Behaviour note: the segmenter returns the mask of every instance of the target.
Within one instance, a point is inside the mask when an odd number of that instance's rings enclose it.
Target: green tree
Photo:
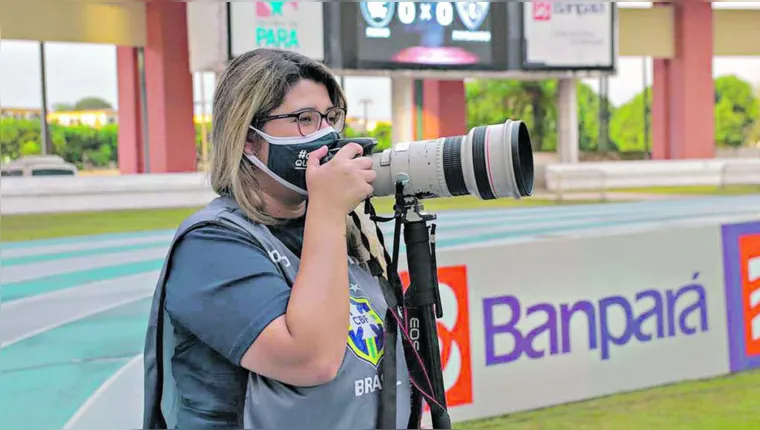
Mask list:
[[[109,109],[113,109],[113,106],[107,101],[101,98],[97,97],[86,97],[77,101],[73,106],[73,110],[90,110]]]
[[[380,152],[391,147],[392,143],[392,125],[387,122],[378,122],[374,129],[366,133],[360,132],[348,126],[345,127],[342,133],[343,138],[364,137],[371,137],[377,139],[377,144],[374,149],[374,152]]]
[[[557,122],[558,118],[557,105],[557,80],[531,81],[479,79],[466,83],[466,96],[468,104],[468,127],[499,123],[507,119],[518,119],[524,121],[530,132],[534,151],[555,151],[557,146]],[[577,81],[578,95],[579,137],[581,150],[593,150],[597,148],[599,135],[599,112],[600,98],[587,84]]]
[[[392,127],[390,123],[386,122],[378,122],[375,128],[371,133],[373,137],[377,139],[378,143],[375,148],[375,152],[382,151],[391,147],[392,143]]]
[[[32,120],[9,118],[0,118],[0,156],[2,154],[3,162],[16,159],[23,155],[32,155],[40,153],[41,137],[41,125],[39,120]],[[54,147],[65,144],[65,139],[63,135],[55,130],[51,127],[50,134],[53,146]]]
[[[736,147],[741,146],[750,140],[754,125],[758,118],[760,107],[752,86],[747,82],[733,75],[719,77],[715,82],[715,137],[717,146],[730,147]]]
[[[13,118],[0,118],[0,152],[4,162],[16,159],[20,156],[22,143],[30,141],[40,141],[40,129],[39,122],[27,120],[17,120]]]
[[[556,107],[554,102],[556,90],[550,81],[536,82],[526,82],[514,80],[477,79],[466,84],[466,96],[468,112],[468,129],[479,126],[502,123],[507,119],[522,120],[530,131],[534,151],[548,150],[556,146],[556,142],[551,138],[552,131],[556,130],[556,122],[549,124],[552,118],[556,118]]]
[[[750,84],[733,75],[720,77],[715,80],[715,137],[716,145],[727,147],[737,147],[753,139],[753,129],[758,121],[760,114],[760,103]],[[620,151],[624,152],[633,151],[644,151],[644,91],[617,109],[610,124],[610,131],[611,139]],[[647,88],[649,98],[651,102],[651,88]],[[652,142],[651,128],[648,142]],[[653,119],[649,113],[650,125]],[[760,136],[760,130],[756,131]]]
[[[579,133],[579,147],[581,151],[595,151],[599,150],[601,129],[600,114],[603,99],[588,85],[579,81],[577,85],[578,109]],[[608,119],[608,131],[609,129],[611,120],[615,113],[616,107],[607,99]],[[614,143],[610,137],[608,150],[615,150]]]
[[[531,132],[531,139],[535,151],[544,151],[556,149],[557,136],[556,132],[557,128],[557,82],[553,80],[546,80],[544,81],[530,81],[522,83],[522,88],[527,94],[529,102],[529,113],[522,119],[529,125]]]
[[[629,101],[617,108],[610,122],[610,140],[612,144],[618,151],[625,152],[637,151],[635,152],[645,151],[644,131],[645,127],[644,118],[644,90]],[[648,99],[651,100],[651,88],[647,88]],[[652,139],[650,126],[650,137],[649,141],[651,146]],[[651,125],[651,114],[649,114],[650,122]]]
[[[54,152],[62,157],[67,161],[76,164],[79,168],[94,167],[105,167],[117,161],[117,154],[118,126],[114,124],[106,126],[100,129],[82,125],[76,126],[56,126],[55,130],[61,130],[66,140],[60,144],[54,144]]]
[[[105,167],[117,162],[118,125],[112,124],[98,129],[83,125],[77,126],[64,126],[57,124],[50,124],[49,130],[51,139],[53,154],[62,156],[66,161],[73,163],[80,167]],[[1,118],[0,123],[0,152],[3,162],[7,162],[23,156],[41,154],[41,146],[40,121],[10,118]]]
[[[468,129],[478,126],[501,123],[507,119],[521,119],[531,126],[533,121],[526,118],[532,113],[531,104],[531,97],[524,88],[522,82],[514,80],[477,79],[466,83],[465,87],[468,115]],[[534,145],[541,140],[534,138]]]
[[[35,141],[27,141],[20,144],[20,155],[23,156],[37,155],[41,154],[41,146],[39,142]]]
[[[54,111],[60,112],[69,111],[74,111],[75,109],[73,104],[69,103],[56,103],[52,105],[53,112]]]
[[[756,145],[756,144],[760,143],[760,114],[758,114],[751,132],[750,133],[750,138],[748,144],[752,146]],[[755,90],[756,98],[760,101],[760,83]]]

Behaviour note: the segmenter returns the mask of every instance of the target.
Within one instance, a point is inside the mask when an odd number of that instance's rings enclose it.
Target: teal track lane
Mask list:
[[[104,253],[114,253],[145,250],[167,245],[165,240],[158,242],[152,242],[130,245],[77,250],[62,252],[41,254],[7,258],[3,258],[2,263],[3,267],[8,267],[38,263],[55,260],[100,255]]]
[[[40,278],[12,283],[1,284],[0,295],[3,302],[9,302],[42,294],[59,291],[98,281],[103,281],[161,269],[164,260],[153,259],[86,270],[82,270]]]
[[[100,386],[130,359],[142,352],[147,318],[151,302],[150,298],[136,301],[44,332],[4,348],[0,353],[0,403],[3,411],[0,415],[0,429],[26,428],[41,430],[61,429],[67,421],[87,399]]]

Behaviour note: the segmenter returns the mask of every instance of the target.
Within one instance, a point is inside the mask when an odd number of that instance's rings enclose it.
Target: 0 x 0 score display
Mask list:
[[[493,60],[491,43],[492,39],[492,31],[489,16],[491,8],[489,2],[363,2],[359,4],[358,31],[358,47],[357,54],[359,60],[384,64],[390,63],[421,64],[444,66],[491,65]]]
[[[440,26],[447,27],[453,24],[455,16],[455,10],[461,21],[469,30],[474,31],[480,27],[487,17],[490,6],[489,2],[376,2],[361,2],[361,9],[362,15],[367,25],[374,28],[388,27],[396,15],[400,24],[409,25],[414,24],[416,20],[423,22],[435,21]]]

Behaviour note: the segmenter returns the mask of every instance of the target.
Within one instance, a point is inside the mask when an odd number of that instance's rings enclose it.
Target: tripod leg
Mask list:
[[[423,361],[425,375],[430,384],[434,401],[431,405],[431,415],[434,429],[447,429],[451,427],[450,419],[446,410],[445,390],[442,373],[442,366],[438,341],[435,309],[437,294],[437,284],[433,284],[434,278],[431,269],[433,261],[431,255],[429,232],[425,221],[415,221],[405,223],[404,233],[409,271],[410,284],[404,299],[409,315],[408,326],[410,339]]]

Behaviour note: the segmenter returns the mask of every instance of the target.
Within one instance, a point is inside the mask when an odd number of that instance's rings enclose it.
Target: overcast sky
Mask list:
[[[59,43],[51,42],[46,44],[48,99],[49,106],[56,103],[72,103],[83,97],[96,96],[107,100],[118,108],[115,46],[110,45]],[[5,40],[0,42],[0,104],[4,107],[16,107],[39,108],[41,104],[39,46],[37,42]],[[345,84],[350,106],[359,106],[359,99],[369,98],[373,101],[369,108],[370,119],[390,119],[390,81],[386,78],[346,78]],[[617,105],[624,103],[643,89],[642,58],[620,57],[618,75],[611,79],[609,90],[612,102]],[[714,60],[714,76],[734,74],[760,87],[760,57],[721,57]],[[209,74],[203,79],[197,74],[195,80],[195,92],[196,107],[200,110],[200,84],[204,82],[207,99],[213,91],[213,77]],[[741,7],[760,8],[760,2],[730,2],[717,7]],[[647,59],[648,82],[651,82],[651,61]],[[588,81],[592,86],[596,87],[596,82]],[[354,115],[361,114],[358,110],[354,110]]]

